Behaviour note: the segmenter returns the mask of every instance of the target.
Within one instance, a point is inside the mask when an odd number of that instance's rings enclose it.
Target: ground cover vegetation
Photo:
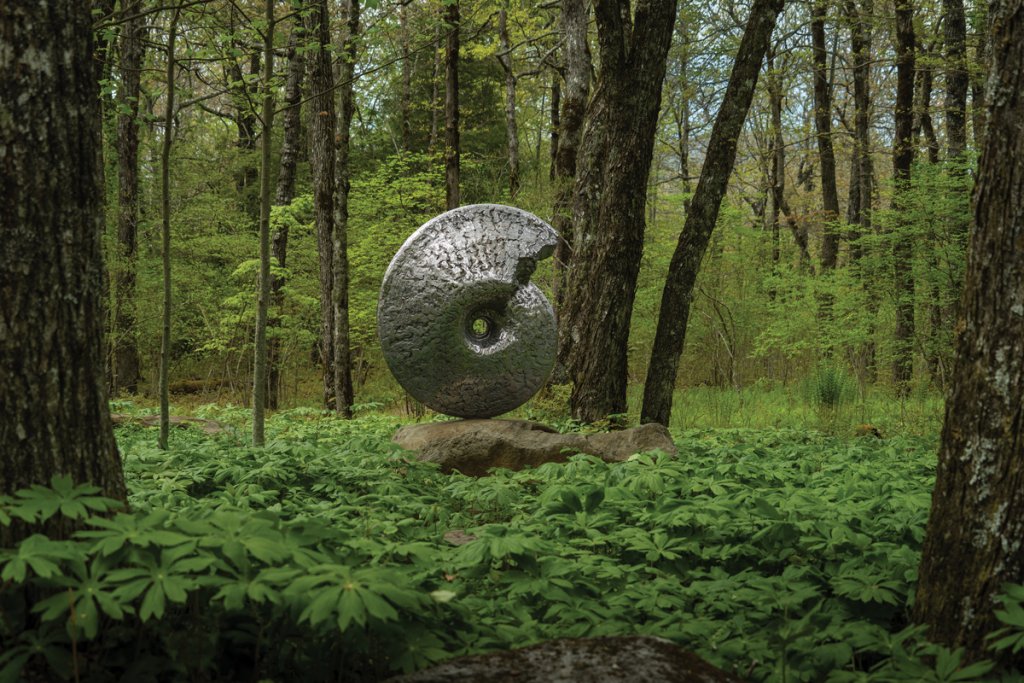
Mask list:
[[[230,433],[212,438],[195,429],[175,430],[166,453],[155,446],[153,429],[119,428],[132,512],[103,513],[117,504],[96,495],[97,489],[56,477],[51,488],[37,487],[0,499],[0,523],[60,516],[81,520],[83,528],[65,538],[33,536],[0,554],[3,653],[0,657],[0,680],[15,681],[24,669],[67,680],[295,680],[375,680],[458,654],[522,646],[553,637],[641,633],[667,637],[751,681],[1011,681],[986,660],[961,669],[961,653],[929,645],[908,619],[935,469],[935,437],[841,439],[806,430],[691,430],[678,434],[679,458],[645,453],[616,466],[578,455],[567,464],[471,479],[416,462],[389,441],[397,421],[375,415],[344,423],[301,408],[271,418],[266,449],[246,445],[248,412],[210,407],[202,413],[229,425]],[[1006,628],[993,643],[1000,648],[1024,648],[1024,591],[1015,588],[1004,598]]]

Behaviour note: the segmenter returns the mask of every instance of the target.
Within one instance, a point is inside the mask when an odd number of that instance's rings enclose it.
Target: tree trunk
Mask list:
[[[161,204],[162,224],[161,241],[163,302],[162,313],[162,328],[159,375],[160,413],[160,430],[158,440],[159,447],[164,450],[168,448],[169,428],[169,367],[171,336],[172,298],[171,265],[170,246],[171,242],[170,227],[170,155],[173,138],[175,95],[175,46],[180,9],[174,9],[168,32],[168,40],[166,48],[166,86],[164,128],[161,155]]]
[[[947,160],[962,162],[967,142],[966,119],[967,97],[969,82],[966,60],[966,19],[963,0],[943,0],[944,27],[946,96],[945,114],[947,145]]]
[[[230,91],[234,110],[233,120],[237,130],[237,147],[241,152],[240,167],[236,175],[236,188],[243,210],[254,220],[258,219],[258,201],[252,201],[248,188],[254,186],[259,172],[250,158],[256,149],[256,130],[258,122],[254,111],[255,105],[253,100],[257,93],[252,90],[251,81],[247,80],[238,56],[233,56],[228,62],[228,73],[231,79]],[[232,4],[229,14],[230,28],[235,36],[241,32],[238,6]],[[248,58],[248,76],[256,76],[260,70],[260,58],[258,52],[252,51]],[[243,55],[250,51],[251,47],[232,37],[231,45],[238,55]]]
[[[92,19],[88,4],[73,0],[55,0],[48,3],[2,3],[0,11],[0,89],[5,99],[5,114],[0,117],[0,140],[4,141],[3,163],[0,167],[0,288],[0,477],[0,494],[8,495],[34,484],[48,485],[54,475],[69,475],[76,483],[93,482],[106,496],[125,501],[126,490],[110,417],[103,362],[103,271],[101,241],[105,224],[98,161],[101,145],[99,87],[93,53]],[[29,532],[23,525],[0,527],[0,547],[10,547]]]
[[[771,201],[771,209],[767,223],[771,234],[771,284],[768,290],[769,300],[774,301],[777,294],[775,283],[779,273],[780,253],[780,230],[781,206],[785,188],[785,152],[782,128],[782,108],[783,104],[782,83],[782,74],[776,68],[774,58],[774,48],[770,46],[766,58],[766,76],[769,99],[771,137],[770,146],[770,162],[766,176],[768,180],[768,189],[767,194]]]
[[[971,88],[972,108],[971,115],[974,142],[976,149],[981,149],[983,145],[987,115],[986,94],[986,79],[989,71],[988,66],[990,61],[988,41],[989,36],[987,11],[985,3],[975,3],[974,32],[976,36],[975,68],[969,77]]]
[[[515,200],[520,188],[519,167],[519,147],[518,130],[516,114],[516,78],[513,67],[511,49],[507,24],[507,14],[509,1],[505,0],[504,4],[499,10],[499,50],[498,59],[505,73],[505,105],[506,127],[509,170],[509,184],[511,201]]]
[[[912,0],[897,0],[895,29],[897,82],[894,109],[894,146],[893,150],[894,190],[893,202],[896,218],[893,252],[894,260],[894,288],[896,299],[896,323],[894,337],[893,381],[899,394],[904,397],[909,390],[908,384],[913,373],[913,343],[915,332],[914,310],[915,284],[913,274],[913,238],[909,233],[910,223],[907,217],[906,196],[910,189],[910,177],[914,154],[913,125],[915,46]]]
[[[554,186],[555,194],[552,226],[559,235],[554,261],[556,272],[554,296],[557,310],[561,311],[564,302],[566,274],[571,265],[573,244],[572,199],[577,167],[577,159],[590,90],[591,58],[588,41],[589,7],[587,0],[562,0],[561,11],[562,50],[564,63],[565,85],[559,122],[558,142],[554,165]]]
[[[658,422],[668,426],[680,356],[683,348],[693,291],[699,269],[713,231],[735,159],[737,142],[753,97],[761,66],[777,17],[783,6],[783,0],[754,0],[722,103],[714,124],[697,187],[671,262],[661,302],[659,319],[646,380],[641,422]]]
[[[311,39],[316,41],[318,47],[309,57],[309,154],[318,249],[321,310],[321,325],[319,349],[323,375],[324,405],[330,407],[335,397],[333,294],[334,275],[333,268],[334,201],[335,185],[335,158],[334,139],[336,128],[333,75],[330,46],[330,24],[327,0],[311,0],[310,9],[307,19],[307,32]]]
[[[931,113],[931,100],[934,78],[934,69],[928,64],[933,48],[921,46],[921,56],[925,64],[919,67],[917,71],[917,89],[912,138],[916,147],[924,146],[929,162],[936,165],[939,161],[939,145],[932,120]]]
[[[578,239],[562,312],[563,324],[559,341],[559,355],[573,383],[570,399],[572,415],[588,423],[626,412],[627,343],[645,230],[646,187],[651,164],[668,50],[676,17],[676,0],[638,0],[631,17],[629,0],[596,0],[594,4],[600,50],[600,73],[581,147],[573,210],[574,233]]]
[[[446,180],[446,208],[450,210],[460,206],[460,152],[459,129],[459,94],[458,69],[460,42],[459,38],[460,24],[460,0],[451,0],[447,7],[445,18],[447,34],[445,57],[445,158]]]
[[[121,30],[119,67],[121,78],[117,94],[120,110],[117,121],[118,183],[118,254],[114,318],[112,387],[115,394],[121,391],[136,394],[141,373],[140,359],[137,344],[136,304],[135,300],[137,265],[137,234],[139,209],[138,157],[139,135],[138,120],[141,71],[143,64],[146,31],[142,9],[142,0],[134,0],[124,5],[125,22]]]
[[[550,153],[549,180],[554,182],[556,175],[556,162],[559,143],[559,137],[561,98],[561,81],[557,72],[553,72],[551,83],[550,126]]]
[[[1024,105],[1024,6],[1020,0],[1004,0],[993,5],[993,84],[998,97],[993,97],[974,197],[974,227],[968,259],[968,272],[961,305],[952,388],[947,403],[935,487],[920,569],[914,613],[916,620],[929,626],[929,638],[952,647],[965,647],[968,660],[994,656],[986,647],[985,636],[1002,625],[995,617],[996,599],[1005,583],[1024,583],[1024,282],[1024,131],[1020,124],[1020,112]],[[1005,651],[1001,654],[1005,664],[1024,668],[1024,654]]]
[[[263,62],[263,95],[261,119],[260,205],[259,228],[259,283],[254,348],[253,409],[253,445],[261,448],[264,444],[265,411],[267,388],[267,342],[266,337],[271,278],[270,229],[271,189],[270,175],[274,110],[273,64],[275,19],[274,12],[274,0],[265,0],[265,14]]]
[[[334,204],[334,228],[332,244],[333,268],[332,304],[334,364],[334,395],[336,412],[344,418],[351,418],[354,399],[351,365],[350,343],[347,242],[348,210],[350,183],[350,129],[354,111],[354,99],[353,95],[359,26],[359,0],[346,0],[344,8],[347,28],[340,52],[337,131],[335,136],[336,180]]]
[[[274,202],[278,206],[287,206],[293,201],[295,193],[295,177],[301,144],[301,113],[302,85],[305,68],[304,53],[296,48],[302,33],[301,24],[297,22],[290,36],[288,54],[288,72],[285,89],[285,108],[283,114],[283,137],[280,156],[280,163]],[[268,369],[267,408],[278,409],[282,394],[281,366],[282,358],[280,338],[271,334],[268,339]],[[289,231],[287,222],[281,222],[271,236],[272,257],[278,268],[286,268]],[[283,289],[286,278],[282,275],[274,275],[271,279],[271,304],[276,312],[280,312],[284,302]],[[276,315],[268,318],[268,327],[275,328],[281,323]]]
[[[836,178],[836,165],[832,137],[832,101],[831,84],[828,78],[825,28],[827,5],[823,0],[815,0],[812,7],[811,29],[813,53],[814,89],[814,116],[821,171],[821,185],[823,204],[823,233],[820,256],[821,268],[823,272],[834,269],[838,259],[839,237],[832,224],[839,218],[839,202]]]
[[[412,132],[411,121],[412,99],[412,62],[410,58],[410,44],[411,38],[408,23],[408,2],[402,1],[399,6],[399,22],[401,46],[401,80],[400,103],[400,122],[402,151],[409,152],[412,148]]]

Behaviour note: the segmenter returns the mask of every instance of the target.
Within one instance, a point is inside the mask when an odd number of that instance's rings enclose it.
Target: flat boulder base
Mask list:
[[[666,640],[645,636],[557,639],[522,649],[458,658],[410,675],[389,679],[387,683],[686,683],[742,683],[742,679],[721,670]]]
[[[562,434],[543,424],[520,420],[473,419],[439,423],[430,423],[404,426],[395,433],[394,440],[405,449],[418,451],[418,460],[438,463],[443,472],[449,473],[456,470],[467,476],[486,476],[490,468],[499,467],[517,470],[550,462],[564,462],[574,453],[588,453],[609,462],[622,462],[635,453],[659,450],[675,456],[677,450],[667,430],[660,424],[650,424],[614,432],[594,434]]]

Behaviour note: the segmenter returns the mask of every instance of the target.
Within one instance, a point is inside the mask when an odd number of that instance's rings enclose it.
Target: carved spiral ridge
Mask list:
[[[433,218],[414,232],[397,252],[384,275],[377,311],[378,331],[386,363],[398,381],[412,396],[436,411],[463,418],[487,418],[510,411],[528,400],[545,382],[555,362],[556,326],[553,308],[538,287],[529,281],[538,261],[551,255],[558,240],[555,231],[538,217],[517,208],[489,203],[459,207]]]

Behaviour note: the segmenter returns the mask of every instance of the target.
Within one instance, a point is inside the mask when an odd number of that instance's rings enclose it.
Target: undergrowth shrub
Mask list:
[[[166,681],[172,680],[373,681],[460,654],[523,646],[553,637],[646,634],[667,637],[752,681],[978,680],[991,675],[991,662],[962,667],[959,653],[929,646],[907,622],[934,474],[934,439],[845,440],[788,430],[689,431],[681,434],[679,458],[645,455],[612,466],[588,455],[522,472],[498,471],[483,479],[441,475],[435,466],[410,460],[389,441],[397,422],[377,416],[342,422],[299,410],[280,413],[268,424],[269,446],[255,450],[231,435],[213,438],[188,430],[175,432],[168,452],[157,450],[152,431],[130,426],[118,431],[130,488],[131,512],[117,511],[92,488],[61,479],[0,500],[0,525],[63,515],[81,521],[83,529],[66,541],[37,535],[0,552],[0,680]],[[1024,592],[1012,588],[1000,613],[1007,627],[992,640],[998,648],[1024,648]]]

